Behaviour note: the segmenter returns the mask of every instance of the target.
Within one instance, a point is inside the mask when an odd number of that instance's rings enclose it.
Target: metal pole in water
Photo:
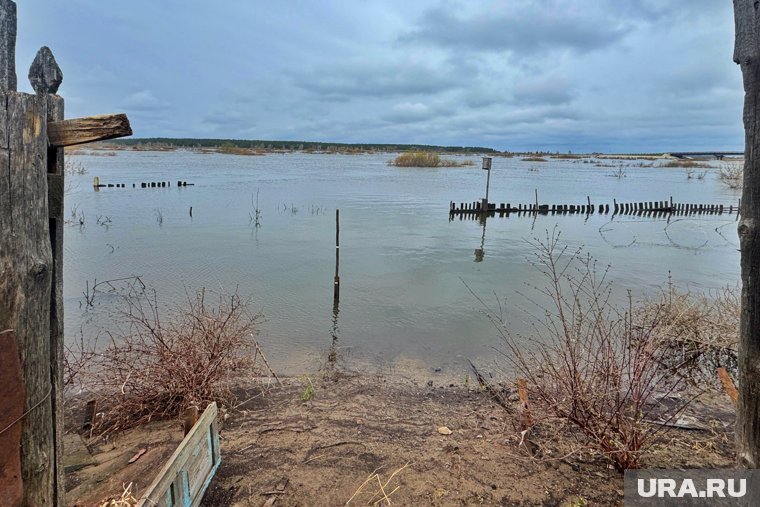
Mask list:
[[[334,301],[336,304],[339,300],[340,294],[339,262],[339,209],[336,209],[336,248],[335,252],[336,256],[334,284]]]
[[[483,157],[482,162],[482,169],[487,171],[487,177],[485,197],[482,204],[482,210],[487,212],[488,208],[489,208],[488,204],[490,181],[490,174],[492,159],[491,157]]]

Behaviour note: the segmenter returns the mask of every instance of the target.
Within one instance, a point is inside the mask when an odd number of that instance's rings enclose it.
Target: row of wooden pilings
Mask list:
[[[140,188],[160,188],[171,187],[171,182],[167,181],[163,181],[159,182],[140,182]],[[104,188],[126,188],[126,185],[122,183],[112,184],[101,184],[99,179],[96,175],[93,180],[93,186],[95,189]],[[194,184],[179,180],[177,182],[177,187],[195,186]],[[132,183],[132,188],[136,188],[136,184]]]
[[[672,198],[668,201],[628,202],[619,203],[614,199],[612,205],[606,204],[594,205],[588,198],[587,204],[572,205],[564,204],[555,204],[551,205],[534,203],[513,205],[509,203],[487,203],[487,210],[483,201],[476,201],[469,203],[460,203],[450,202],[450,215],[459,215],[498,214],[502,216],[513,213],[522,214],[583,214],[587,215],[596,213],[603,214],[646,215],[673,214],[731,214],[739,212],[741,201],[738,205],[678,203],[674,203]]]
[[[158,188],[171,187],[171,182],[164,181],[160,182],[141,182],[141,188]],[[186,181],[177,181],[177,187],[193,186],[195,185]],[[136,186],[133,184],[133,188]]]

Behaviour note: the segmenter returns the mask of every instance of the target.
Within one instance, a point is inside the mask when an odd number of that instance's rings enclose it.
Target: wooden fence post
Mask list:
[[[21,425],[21,475],[24,493],[24,504],[39,506],[63,505],[63,499],[55,499],[57,490],[55,462],[57,454],[54,427],[53,402],[54,396],[51,373],[51,288],[54,270],[49,231],[47,165],[47,102],[45,96],[16,93],[15,80],[3,75],[0,79],[0,115],[3,128],[0,161],[8,177],[0,179],[0,329],[14,329],[23,369],[23,383],[26,393],[24,417],[16,423]],[[9,0],[0,0],[0,18],[4,29],[13,24],[15,33],[15,4]],[[1,33],[0,70],[16,69],[8,60],[15,50],[8,50],[15,42],[6,39],[6,33]]]
[[[63,365],[64,345],[63,314],[63,213],[65,166],[64,149],[49,145],[47,149],[48,216],[49,237],[52,259],[52,276],[50,294],[50,358],[52,414],[54,418],[53,435],[53,444],[55,452],[53,467],[54,505],[64,505],[65,481],[63,467],[63,430],[64,426],[63,393]],[[38,52],[29,71],[29,79],[38,97],[44,98],[46,110],[45,122],[49,125],[64,120],[64,99],[56,94],[63,78],[62,72],[49,48],[43,47]]]
[[[20,477],[23,487],[22,505],[45,506],[65,506],[62,455],[63,409],[63,302],[62,298],[63,244],[64,146],[129,135],[131,131],[126,115],[101,116],[64,121],[64,100],[56,94],[63,77],[51,51],[46,46],[40,49],[29,71],[29,79],[36,94],[17,93],[15,67],[16,5],[12,0],[0,0],[0,174],[8,175],[0,178],[0,331],[13,330],[23,374],[18,389],[25,393],[23,415],[11,423],[16,432],[20,426],[20,443],[8,444],[5,434],[1,443],[20,457]],[[1,397],[0,413],[13,412],[13,397]],[[6,347],[0,354],[0,369],[6,369],[13,360]],[[10,479],[0,473],[0,491]]]

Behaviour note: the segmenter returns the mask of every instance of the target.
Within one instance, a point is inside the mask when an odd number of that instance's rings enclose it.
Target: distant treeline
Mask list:
[[[191,148],[208,148],[233,147],[248,149],[258,149],[324,151],[377,151],[388,152],[411,151],[430,151],[454,153],[499,153],[492,148],[478,147],[444,146],[409,144],[364,144],[292,141],[238,140],[234,139],[204,139],[182,138],[130,138],[114,140],[109,142],[117,145],[132,146],[144,145]]]

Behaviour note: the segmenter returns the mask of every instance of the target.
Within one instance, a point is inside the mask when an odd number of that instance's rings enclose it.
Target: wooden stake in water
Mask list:
[[[334,302],[338,303],[340,295],[340,288],[339,265],[339,209],[336,209],[336,248],[335,252],[336,256],[335,270],[334,285]]]

